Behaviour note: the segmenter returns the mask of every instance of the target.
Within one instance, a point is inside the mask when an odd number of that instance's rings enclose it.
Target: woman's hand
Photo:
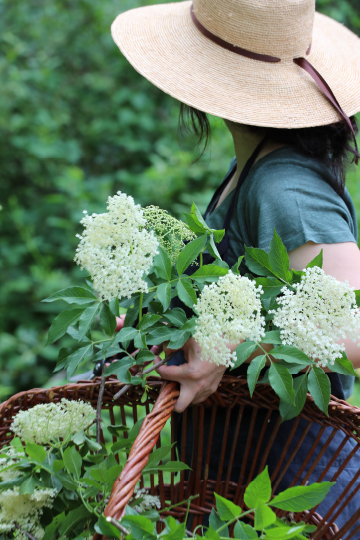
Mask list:
[[[184,411],[190,404],[196,405],[204,401],[217,390],[219,384],[226,369],[226,366],[219,366],[213,363],[201,360],[201,349],[194,338],[190,338],[182,348],[187,363],[179,366],[169,366],[165,365],[158,368],[157,371],[163,379],[179,382],[181,386],[180,390],[180,394],[174,410],[179,413]],[[169,349],[165,349],[165,355],[171,354],[173,351]],[[159,363],[158,359],[155,363]]]

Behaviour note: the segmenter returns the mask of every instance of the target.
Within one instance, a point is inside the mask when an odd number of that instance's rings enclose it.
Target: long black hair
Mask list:
[[[330,168],[333,178],[333,188],[340,194],[344,192],[347,166],[360,156],[359,152],[354,148],[352,131],[345,121],[340,121],[329,125],[304,128],[287,129],[267,128],[252,126],[246,126],[253,133],[266,133],[269,139],[277,143],[295,146],[306,155],[318,159]],[[209,120],[206,113],[181,103],[179,119],[179,136],[183,137],[192,133],[196,137],[197,161],[202,157],[209,143],[211,136],[211,129]],[[350,118],[355,134],[358,134],[358,126],[355,116]]]

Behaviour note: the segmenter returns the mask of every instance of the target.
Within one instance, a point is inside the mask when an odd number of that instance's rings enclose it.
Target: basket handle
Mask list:
[[[145,418],[143,422],[139,433],[132,447],[126,464],[120,475],[114,483],[108,504],[104,512],[105,517],[109,516],[118,520],[125,514],[125,508],[133,494],[135,487],[141,477],[142,472],[148,461],[152,450],[158,441],[161,431],[170,417],[180,393],[179,384],[175,382],[164,382],[162,386],[158,397],[151,412]],[[101,540],[102,536],[96,533],[92,540]]]

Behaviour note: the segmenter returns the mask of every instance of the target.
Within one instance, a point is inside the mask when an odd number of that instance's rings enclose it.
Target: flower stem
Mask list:
[[[203,254],[201,251],[200,256],[200,269],[203,265]]]
[[[143,293],[140,294],[139,303],[139,324],[142,318],[142,314],[143,298]]]
[[[102,368],[101,380],[99,390],[98,400],[97,402],[96,423],[96,442],[100,444],[101,426],[101,420],[102,422],[101,413],[101,409],[102,401],[104,393],[105,385],[105,375],[104,375],[106,367],[104,361]],[[99,453],[99,451],[96,452]]]
[[[115,519],[109,516],[107,518],[106,516],[106,521],[110,523],[114,526],[125,535],[129,535],[130,533],[128,530]]]

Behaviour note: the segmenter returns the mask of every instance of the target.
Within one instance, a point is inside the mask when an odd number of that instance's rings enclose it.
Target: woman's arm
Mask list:
[[[183,348],[187,363],[180,366],[163,366],[158,369],[158,373],[165,379],[179,382],[181,386],[180,395],[175,408],[176,412],[182,412],[191,404],[197,404],[203,402],[217,389],[226,368],[201,360],[201,349],[192,337]],[[326,273],[341,281],[348,281],[350,285],[356,289],[360,289],[360,251],[356,244],[352,242],[336,244],[316,244],[311,241],[288,253],[290,261],[290,268],[297,270],[303,270],[310,261],[323,249],[324,262],[322,267]],[[360,368],[360,348],[350,340],[345,341],[347,355],[355,368]],[[249,360],[262,352],[255,351]]]

